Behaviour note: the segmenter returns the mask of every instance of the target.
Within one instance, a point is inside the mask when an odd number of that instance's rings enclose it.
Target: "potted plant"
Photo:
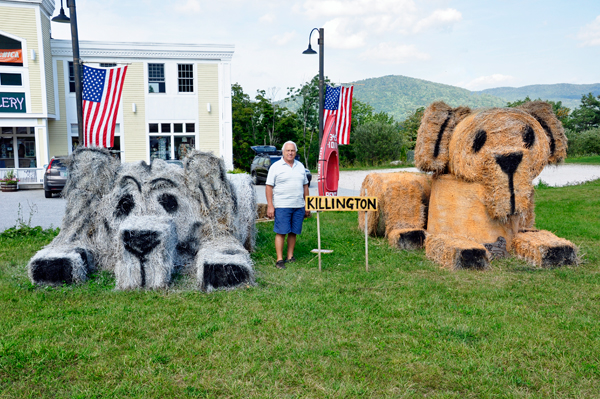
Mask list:
[[[2,192],[15,191],[19,190],[18,189],[18,185],[19,179],[15,176],[15,171],[11,169],[6,172],[5,176],[1,179],[0,180],[0,187]]]

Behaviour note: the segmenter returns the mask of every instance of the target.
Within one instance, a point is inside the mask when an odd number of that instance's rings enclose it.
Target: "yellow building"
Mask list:
[[[230,67],[234,49],[232,45],[92,42],[80,40],[80,57],[85,65],[96,67],[110,67],[128,65],[117,120],[113,152],[125,162],[144,160],[149,163],[153,158],[180,159],[191,148],[212,152],[224,158],[227,168],[233,168],[232,141]],[[40,185],[43,180],[43,167],[52,156],[70,154],[77,145],[77,122],[71,40],[52,40],[50,20],[55,8],[55,0],[0,0],[0,177],[7,169],[17,169],[21,187]]]

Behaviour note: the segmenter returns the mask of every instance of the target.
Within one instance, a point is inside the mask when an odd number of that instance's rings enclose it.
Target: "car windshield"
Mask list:
[[[67,167],[62,163],[61,159],[54,159],[53,161],[52,159],[51,168],[54,169],[62,169]]]

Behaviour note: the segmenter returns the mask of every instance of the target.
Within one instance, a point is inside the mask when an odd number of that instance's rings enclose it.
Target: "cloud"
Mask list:
[[[580,46],[596,46],[600,45],[600,14],[593,22],[581,28],[576,38],[581,41]]]
[[[360,30],[348,20],[340,18],[336,18],[325,23],[323,26],[325,33],[325,45],[333,48],[348,49],[352,49],[364,46],[365,44],[366,33],[364,30]]]
[[[462,14],[458,11],[454,9],[449,9],[442,10],[440,9],[434,11],[432,14],[416,23],[413,29],[413,32],[418,32],[432,28],[443,28],[458,22],[462,20]]]
[[[272,39],[274,43],[280,46],[284,45],[291,41],[295,36],[296,38],[296,33],[297,32],[293,31],[291,32],[287,32],[281,35],[273,35]]]
[[[492,88],[496,87],[505,86],[515,81],[515,79],[513,76],[498,74],[492,74],[494,75],[483,76],[476,78],[467,83],[461,82],[456,85],[471,90],[482,90],[488,88]]]
[[[325,43],[335,48],[350,49],[363,47],[370,41],[390,40],[390,35],[399,34],[412,35],[432,29],[447,28],[462,20],[462,14],[454,8],[438,9],[428,8],[426,3],[420,3],[418,8],[414,0],[304,0],[301,6],[295,7],[295,12],[300,12],[313,19],[321,18],[330,18],[323,26],[326,32]],[[402,47],[402,53],[407,53],[410,47]],[[422,54],[413,51],[413,55]]]
[[[303,5],[304,10],[306,14],[314,18],[325,17],[361,16],[373,14],[393,14],[412,13],[416,12],[416,7],[413,0],[315,0],[306,0]]]
[[[261,17],[260,16],[259,22],[266,23],[272,23],[276,18],[274,14],[270,13],[266,14]]]
[[[200,4],[200,0],[188,0],[184,3],[178,3],[175,7],[176,11],[177,11],[181,13],[199,13],[201,10]]]
[[[414,45],[399,45],[391,43],[380,43],[380,44],[367,50],[360,54],[361,59],[366,60],[373,60],[385,63],[391,63],[395,64],[406,63],[411,61],[426,60],[431,59],[428,54],[418,51]]]

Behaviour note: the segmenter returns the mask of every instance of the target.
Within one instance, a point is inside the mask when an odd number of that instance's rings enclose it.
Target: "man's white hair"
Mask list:
[[[295,148],[295,151],[298,152],[298,149],[296,143],[292,141],[289,141],[285,142],[282,146],[282,151],[284,150],[286,145],[289,144],[293,144]]]

